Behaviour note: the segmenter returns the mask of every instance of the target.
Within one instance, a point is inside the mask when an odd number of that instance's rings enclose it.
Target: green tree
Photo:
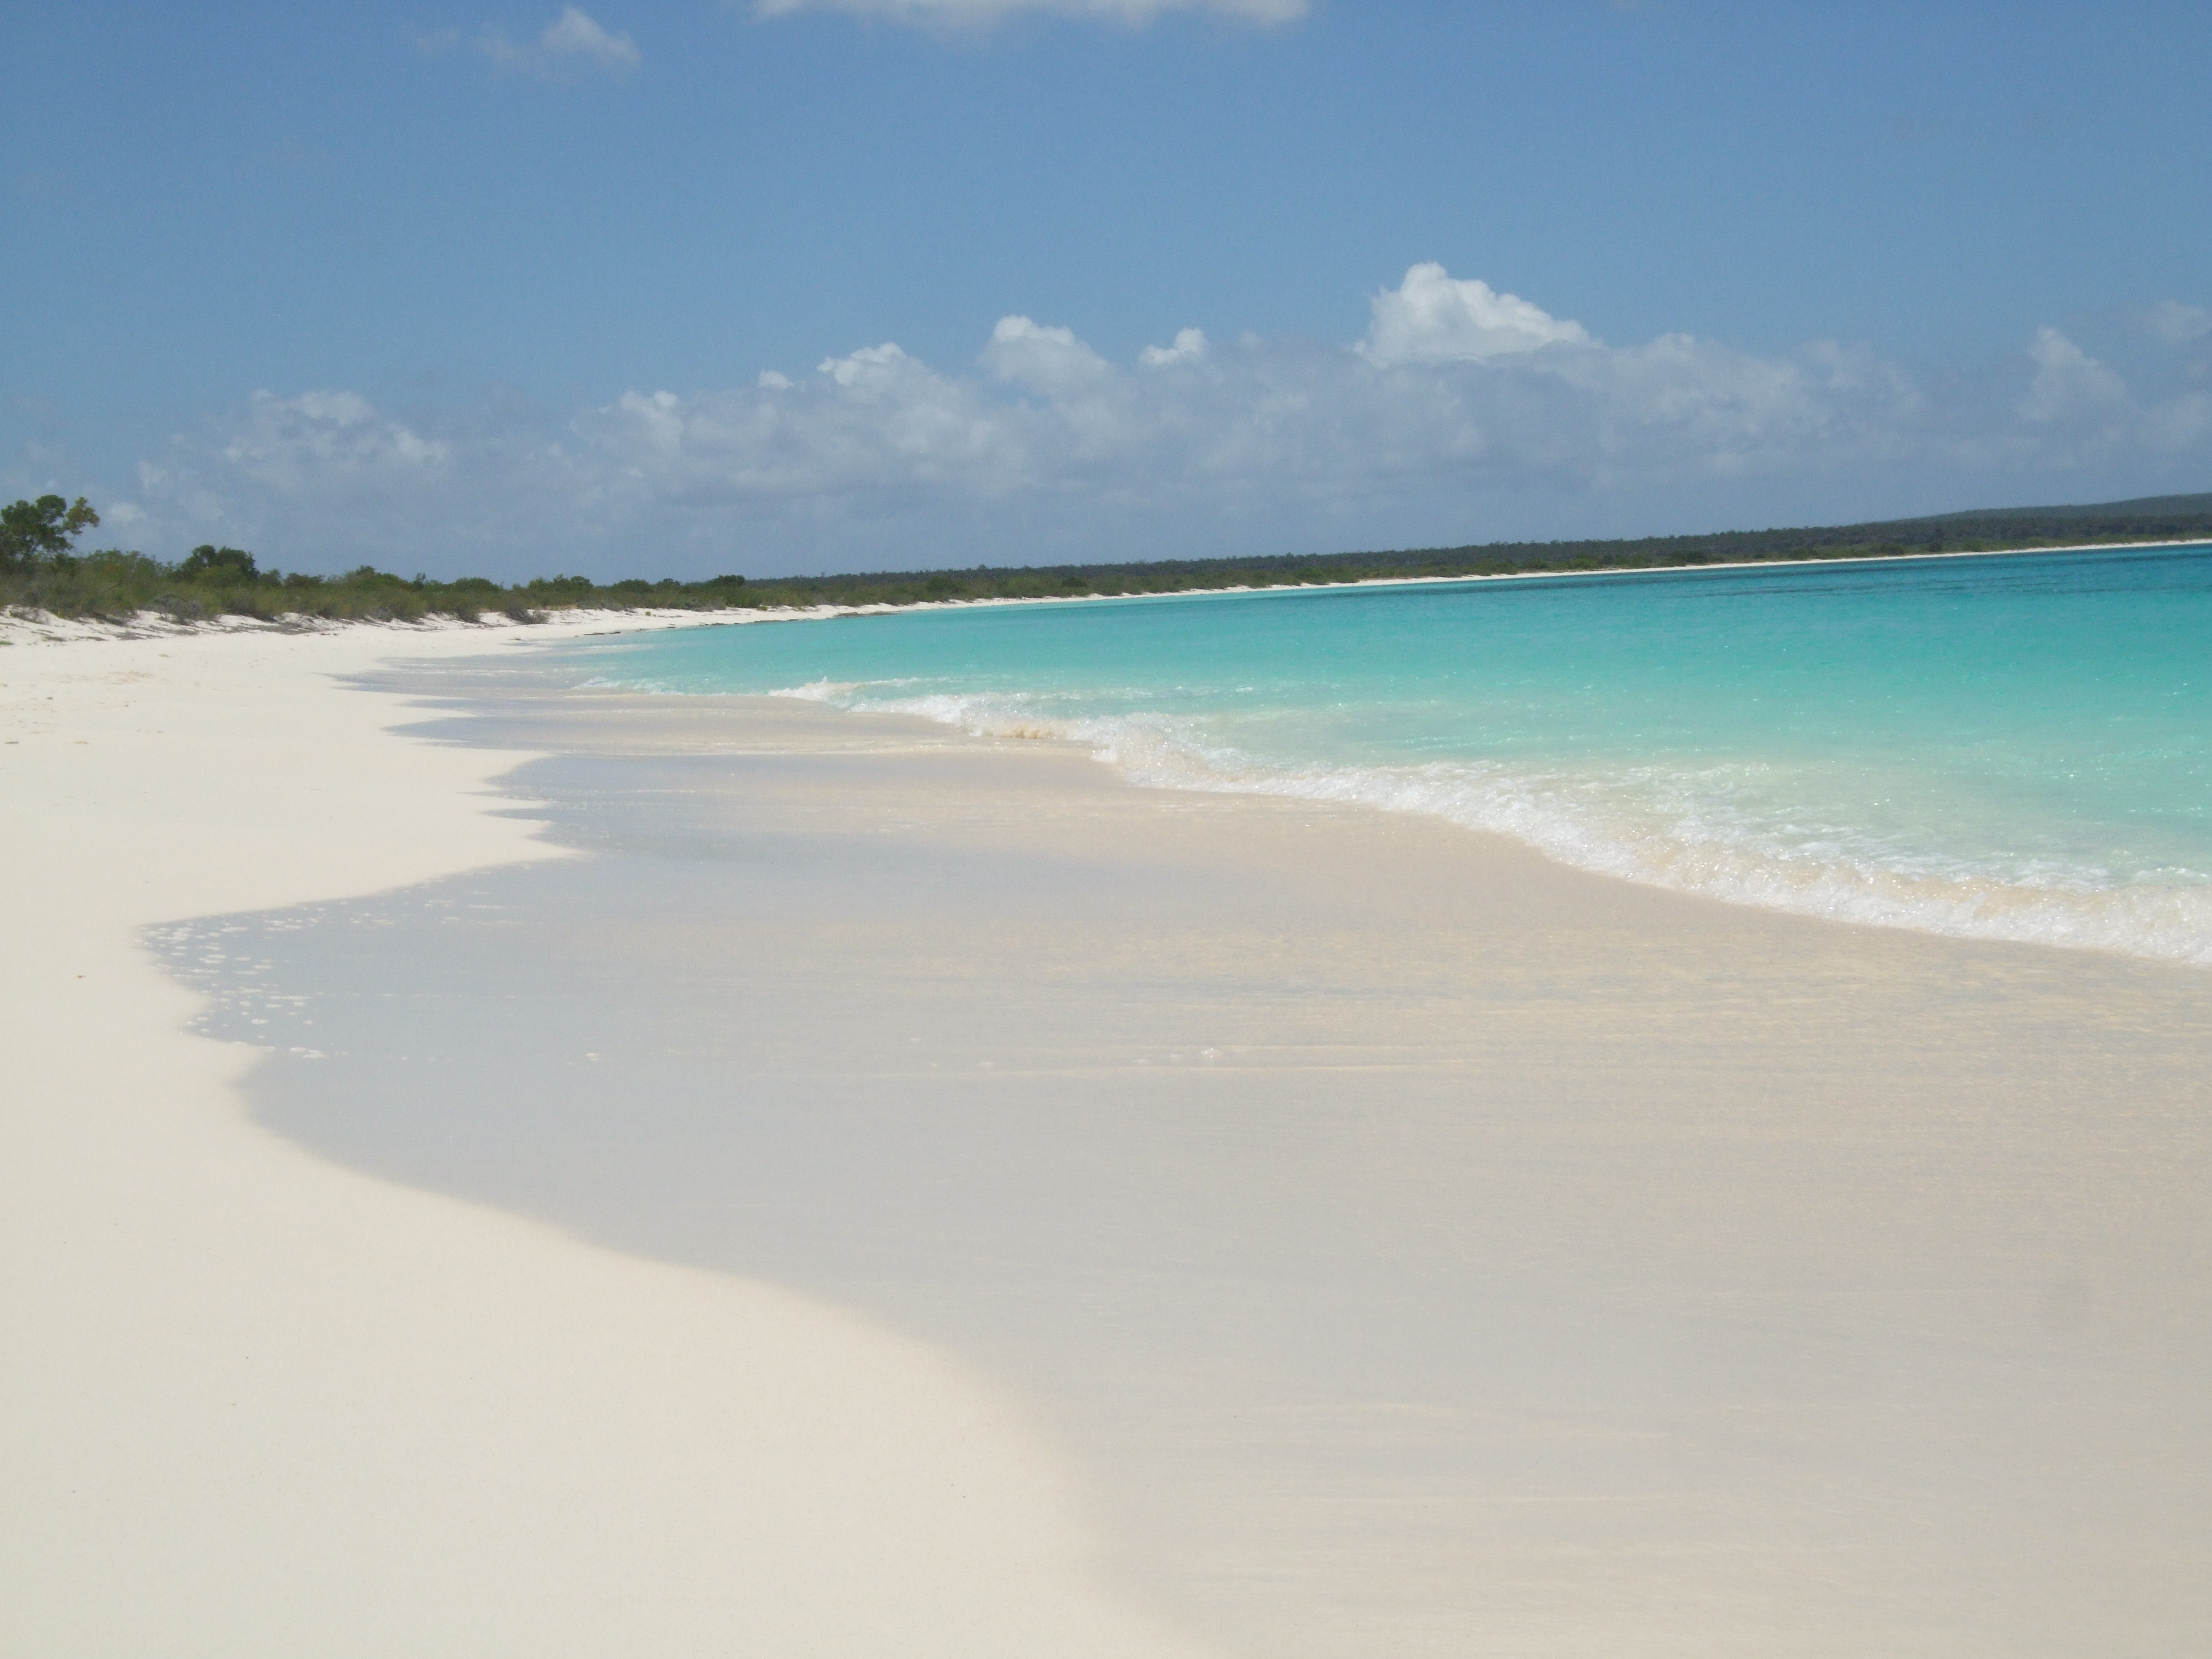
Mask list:
[[[203,544],[195,548],[178,567],[179,574],[187,576],[210,575],[251,581],[258,576],[255,557],[242,549]]]
[[[47,495],[34,501],[21,500],[0,510],[0,571],[12,571],[28,566],[42,556],[50,556],[68,552],[71,539],[87,527],[99,525],[99,516],[82,495],[71,505],[58,495]]]

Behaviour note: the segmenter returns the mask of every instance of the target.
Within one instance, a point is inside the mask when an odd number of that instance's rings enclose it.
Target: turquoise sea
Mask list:
[[[2212,546],[2148,550],[1896,561],[945,608],[822,622],[678,631],[580,648],[592,682],[672,693],[778,693],[854,709],[917,713],[981,733],[1072,738],[1145,785],[1311,797],[1425,813],[1522,839],[1566,864],[1631,879],[1788,911],[1964,936],[2039,941],[2212,964]]]

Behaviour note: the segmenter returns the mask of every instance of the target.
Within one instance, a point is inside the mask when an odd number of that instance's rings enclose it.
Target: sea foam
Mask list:
[[[980,737],[1056,739],[1090,746],[1095,757],[1144,787],[1310,799],[1427,816],[1519,841],[1573,868],[1701,896],[1834,921],[1978,939],[2103,950],[2151,958],[2212,966],[2212,881],[2192,869],[2157,872],[2166,879],[2114,884],[2107,872],[2073,863],[1991,857],[1983,863],[1881,842],[1848,825],[1795,825],[1796,843],[1730,811],[1712,781],[1647,766],[1613,777],[1458,761],[1409,767],[1274,765],[1203,737],[1201,722],[1152,715],[1055,717],[1019,695],[887,694],[891,687],[823,682],[780,689],[776,694],[854,711],[922,716]]]
[[[1510,583],[1393,586],[921,611],[807,627],[680,631],[584,651],[599,681],[676,692],[780,692],[841,708],[922,715],[979,733],[1076,741],[1146,786],[1270,794],[1420,813],[1516,838],[1577,868],[1688,893],[1838,921],[2212,964],[2212,547]]]

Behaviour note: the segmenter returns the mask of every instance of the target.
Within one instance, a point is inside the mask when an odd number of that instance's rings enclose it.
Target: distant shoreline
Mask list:
[[[2192,538],[2181,540],[1821,557],[1738,561],[1662,566],[1629,566],[1405,577],[1377,577],[1346,580],[1182,589],[1167,592],[991,597],[785,610],[753,607],[734,616],[727,612],[653,611],[655,618],[698,617],[701,627],[747,625],[759,622],[801,622],[944,610],[1169,600],[1200,597],[1328,591],[1401,586],[1429,586],[1634,576],[1826,565],[1881,564],[2212,546],[2212,538]]]
[[[592,608],[547,607],[541,623],[600,624],[592,633],[615,633],[678,627],[744,626],[761,623],[805,622],[954,609],[1095,603],[1391,586],[1577,580],[1828,565],[1879,565],[2212,546],[2212,537],[2167,540],[1747,560],[1677,564],[1490,572],[1189,588],[1158,592],[997,596],[793,607],[731,606],[712,611],[678,607]],[[0,610],[0,646],[153,636],[190,636],[216,633],[331,632],[368,627],[406,634],[481,630],[489,635],[514,630],[519,624],[506,617],[474,622],[437,611],[419,618],[325,617],[290,612],[268,618],[227,616],[179,621],[161,611],[141,611],[126,620],[62,617],[20,606]]]
[[[836,615],[886,614],[911,611],[1024,605],[1093,603],[1111,600],[1164,600],[1200,596],[1334,590],[1352,588],[1615,577],[1818,565],[1888,564],[1952,560],[2212,546],[2212,537],[2136,543],[2096,543],[2057,546],[1719,562],[1660,566],[1622,566],[1403,577],[1374,577],[1351,580],[1183,589],[1173,592],[1003,597],[833,608]],[[764,619],[773,619],[775,612],[757,612]],[[815,619],[812,611],[795,619]]]

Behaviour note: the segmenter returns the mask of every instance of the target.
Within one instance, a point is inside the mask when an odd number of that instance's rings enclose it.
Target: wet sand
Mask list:
[[[2189,1651],[2212,1632],[2211,1012],[2201,970],[1784,918],[1612,882],[1438,823],[1302,802],[1139,791],[1080,752],[767,700],[637,698],[447,679],[477,710],[469,740],[551,753],[507,782],[581,860],[453,878],[376,900],[196,926],[164,936],[168,960],[222,999],[216,1029],[280,1050],[247,1083],[260,1121],[341,1163],[538,1218],[620,1251],[771,1282],[842,1306],[996,1378],[1073,1462],[1121,1594],[1222,1653],[1273,1655],[2078,1655]]]
[[[472,654],[638,620],[580,618],[536,629],[192,632],[102,639],[96,629],[0,626],[0,841],[10,869],[0,1007],[0,1652],[83,1659],[459,1659],[813,1654],[952,1659],[1056,1654],[1199,1659],[1204,1649],[1110,1591],[1073,1473],[1008,1391],[936,1349],[762,1281],[621,1254],[521,1218],[341,1169],[251,1122],[240,1092],[265,1066],[263,1050],[186,1034],[198,1003],[153,960],[145,934],[211,911],[309,904],[556,857],[526,811],[488,786],[528,753],[442,746],[392,735],[406,703],[336,682],[391,655]]]

